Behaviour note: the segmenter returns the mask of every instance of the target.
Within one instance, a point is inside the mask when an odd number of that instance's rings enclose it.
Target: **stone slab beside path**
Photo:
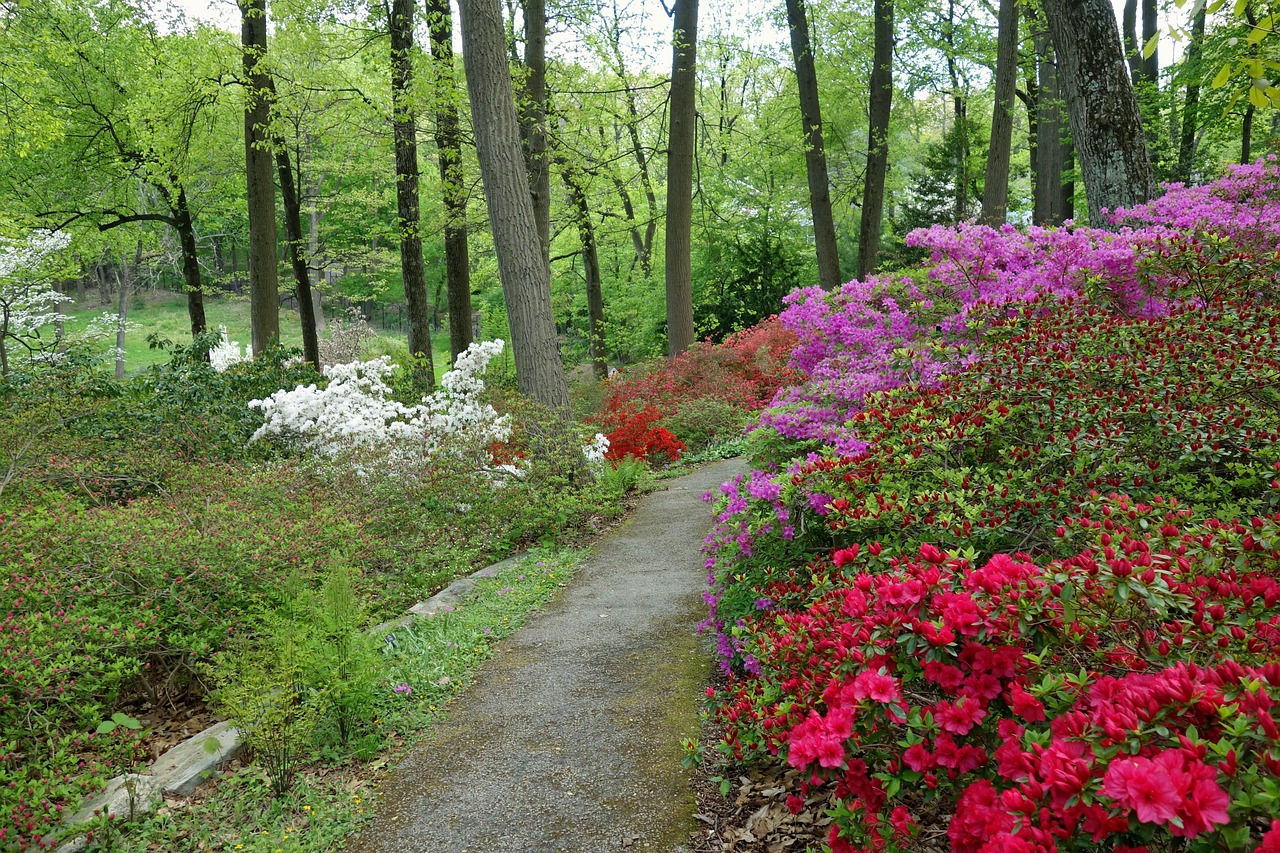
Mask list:
[[[664,483],[665,489],[644,497],[632,517],[598,543],[562,596],[506,641],[469,689],[450,706],[450,716],[380,784],[376,820],[347,850],[357,853],[583,853],[623,848],[671,852],[685,850],[693,824],[694,801],[687,771],[681,766],[683,739],[698,733],[698,711],[712,666],[693,630],[705,613],[701,598],[706,576],[700,546],[710,524],[701,496],[743,469],[741,461],[714,463]]]

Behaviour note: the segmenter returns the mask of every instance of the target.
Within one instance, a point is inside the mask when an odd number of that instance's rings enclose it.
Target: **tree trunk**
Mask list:
[[[174,227],[178,234],[181,248],[184,284],[187,296],[187,307],[193,338],[207,330],[207,324],[203,300],[203,290],[197,252],[197,247],[192,219],[184,187],[180,186],[176,198],[176,202],[172,211],[174,218]]]
[[[1018,60],[1018,13],[1016,0],[1001,0],[999,11],[997,59],[995,77],[995,101],[993,109],[991,137],[985,175],[981,220],[986,224],[998,227],[1004,224],[1007,216],[1009,175],[1012,143],[1013,116]]]
[[[830,197],[830,187],[825,152],[816,70],[810,42],[806,10],[804,0],[786,0],[792,50],[796,71],[801,112],[805,136],[805,156],[820,286],[830,291],[840,285],[841,279],[837,244]]]
[[[1039,154],[1039,134],[1038,115],[1041,97],[1037,76],[1037,57],[1033,39],[1029,49],[1023,52],[1022,59],[1025,90],[1024,104],[1027,111],[1027,136],[1029,164],[1032,185],[1033,223],[1038,224],[1036,217],[1037,210],[1036,206],[1035,185],[1040,173]],[[1029,9],[1026,12],[1026,30],[1031,30],[1034,24]]]
[[[1059,64],[1059,77],[1065,96],[1072,137],[1085,186],[1091,225],[1104,228],[1109,224],[1103,211],[1140,204],[1153,196],[1156,186],[1138,108],[1124,59],[1114,13],[1108,0],[1044,0],[1046,19]]]
[[[506,54],[502,15],[498,0],[459,0],[464,54],[463,58],[477,151],[510,325],[519,391],[566,415],[569,410],[567,385],[559,352],[551,300],[548,267],[542,255],[520,143],[519,130]]]
[[[280,181],[288,250],[295,281],[295,288],[303,342],[304,358],[313,365],[317,372],[322,370],[319,352],[318,335],[312,291],[302,231],[300,194],[284,139],[276,135],[274,149]]]
[[[546,71],[545,52],[546,30],[546,0],[521,0],[525,30],[525,52],[524,63],[526,67],[525,90],[521,103],[521,133],[525,146],[526,162],[537,230],[544,257],[549,257],[550,223],[550,173],[547,155],[546,108]]]
[[[389,19],[392,69],[393,133],[395,144],[396,193],[402,275],[406,301],[409,351],[415,360],[413,375],[415,386],[423,390],[435,385],[429,310],[422,250],[419,203],[419,173],[416,142],[416,118],[412,95],[413,75],[412,65],[414,0],[392,0]]]
[[[272,156],[269,138],[270,104],[265,75],[256,69],[267,49],[266,0],[239,0],[242,30],[243,65],[246,92],[245,121],[246,174],[249,228],[249,266],[252,346],[254,355],[259,357],[271,343],[279,339],[279,310],[275,197]]]
[[[1122,15],[1122,35],[1124,52],[1127,62],[1131,79],[1135,86],[1143,78],[1142,65],[1142,50],[1137,41],[1137,18],[1138,0],[1124,0]]]
[[[453,32],[449,0],[426,0],[432,52],[436,75],[436,142],[445,214],[445,252],[448,312],[449,316],[451,366],[472,342],[471,303],[468,239],[466,218],[467,196],[463,178],[461,137],[456,99],[456,82],[452,44]]]
[[[641,121],[634,91],[631,85],[620,43],[621,29],[614,26],[610,31],[610,47],[614,64],[614,71],[621,83],[627,113],[624,123],[631,144],[632,154],[638,168],[640,181],[645,194],[648,216],[643,241],[637,249],[637,258],[643,274],[647,278],[652,274],[652,249],[658,220],[656,195],[649,171],[649,158],[646,154],[639,133]],[[629,221],[634,222],[634,213],[628,213]],[[630,197],[626,195],[626,204],[630,210]]]
[[[323,281],[327,283],[326,264],[319,259],[319,229],[321,214],[318,205],[318,199],[323,180],[323,172],[308,194],[308,257],[309,269],[314,270],[316,274],[312,291],[313,315],[317,334],[326,330],[326,321],[323,309],[321,290],[319,284]]]
[[[1252,103],[1247,102],[1242,124],[1240,165],[1248,165],[1251,161],[1251,149],[1253,125],[1255,109]],[[1257,25],[1257,21],[1251,2],[1246,2],[1244,12],[1247,23],[1252,27]],[[1256,58],[1256,45],[1254,54]]]
[[[857,278],[862,279],[875,271],[881,232],[885,181],[888,165],[888,139],[893,89],[892,72],[892,60],[894,44],[893,0],[874,0],[874,43],[869,95],[870,99],[868,149],[861,217]]]
[[[1193,18],[1185,62],[1189,72],[1182,115],[1178,159],[1175,179],[1185,183],[1191,183],[1196,150],[1198,123],[1198,110],[1200,95],[1199,70],[1198,66],[1205,32],[1205,7],[1201,5],[1199,11]]]
[[[1037,108],[1037,150],[1034,191],[1033,223],[1037,225],[1060,225],[1067,218],[1063,204],[1064,149],[1062,140],[1064,120],[1056,63],[1047,31],[1041,21],[1028,8],[1027,17],[1028,25],[1032,28],[1039,76]]]
[[[559,162],[564,182],[569,193],[574,212],[574,218],[578,229],[583,259],[588,311],[588,352],[594,375],[601,380],[607,378],[608,370],[603,333],[604,327],[604,307],[596,238],[587,199],[579,178],[567,161],[560,157]]]
[[[1139,48],[1140,52],[1145,52],[1145,45],[1158,34],[1158,0],[1142,0],[1142,44]],[[1141,79],[1152,84],[1159,84],[1159,66],[1158,49],[1148,57],[1143,57],[1141,61]]]
[[[131,268],[126,259],[122,256],[122,268],[123,275],[117,272],[117,307],[116,340],[114,364],[114,374],[116,379],[123,379],[125,372],[124,349],[125,351],[129,285],[133,276],[133,271],[141,261],[142,245],[139,240],[135,257],[135,265]]]
[[[673,357],[688,349],[695,341],[693,318],[691,270],[692,185],[696,126],[696,59],[698,0],[675,0],[673,38],[673,58],[670,101],[665,277],[668,354]]]
[[[953,100],[953,115],[957,149],[954,165],[954,219],[956,223],[968,220],[969,198],[969,140],[966,97],[959,78],[955,37],[956,11],[955,0],[948,0],[948,18],[943,37],[948,45],[946,59]]]

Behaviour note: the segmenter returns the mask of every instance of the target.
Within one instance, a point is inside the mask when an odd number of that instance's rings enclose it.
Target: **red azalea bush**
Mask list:
[[[795,342],[795,335],[781,325],[777,317],[771,317],[752,327],[735,333],[717,345],[703,340],[675,358],[642,364],[614,376],[606,384],[606,399],[596,420],[613,441],[612,432],[622,429],[629,431],[620,437],[626,440],[652,426],[667,431],[674,439],[702,443],[742,427],[746,414],[764,407],[781,387],[799,376],[786,366]],[[683,420],[677,416],[688,409],[691,417]]]
[[[912,850],[917,814],[941,808],[954,813],[948,831],[953,850],[968,853],[1016,850],[1171,849],[1171,838],[1184,838],[1182,850],[1240,849],[1266,831],[1280,801],[1280,733],[1271,711],[1280,694],[1280,515],[1243,524],[1250,545],[1233,526],[1188,523],[1188,512],[1171,502],[1145,506],[1116,496],[1095,500],[1062,533],[1087,545],[1072,557],[1050,562],[999,554],[980,566],[926,544],[915,555],[891,557],[882,548],[850,546],[814,563],[808,594],[790,578],[758,589],[763,610],[738,628],[756,677],[732,676],[717,716],[727,725],[725,744],[737,757],[773,753],[807,774],[800,794],[829,785],[840,799],[829,843],[833,850]],[[1254,558],[1247,568],[1205,572],[1211,554],[1224,567],[1246,553]],[[795,603],[799,595],[807,601],[799,610],[772,612],[778,603]]]
[[[629,457],[644,461],[677,461],[686,446],[672,433],[664,427],[654,425],[664,416],[655,406],[649,406],[633,413],[615,429],[607,434],[609,445],[604,457],[613,462]]]

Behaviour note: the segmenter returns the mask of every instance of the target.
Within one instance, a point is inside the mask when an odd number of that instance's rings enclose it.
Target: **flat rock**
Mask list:
[[[165,795],[188,795],[223,764],[237,756],[243,748],[238,731],[226,720],[211,727],[167,751],[154,762],[150,768]]]
[[[152,776],[137,774],[126,774],[109,781],[105,790],[87,801],[82,808],[67,820],[70,825],[86,823],[101,815],[110,815],[117,820],[128,821],[154,811],[163,802],[163,792],[158,779]]]

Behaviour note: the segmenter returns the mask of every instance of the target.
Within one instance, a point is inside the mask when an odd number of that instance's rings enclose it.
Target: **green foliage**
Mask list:
[[[627,456],[611,462],[607,462],[601,467],[597,476],[601,487],[607,495],[613,496],[617,500],[624,498],[629,492],[641,489],[648,484],[653,482],[645,462],[632,456]]]
[[[729,402],[711,397],[700,397],[684,402],[676,412],[666,415],[661,424],[672,432],[693,452],[705,451],[715,445],[741,438],[750,417],[749,412]]]
[[[256,762],[262,766],[270,782],[272,794],[278,797],[289,790],[326,708],[328,696],[306,679],[313,662],[309,659],[304,608],[294,605],[276,614],[268,615],[266,634],[220,656],[211,673],[215,684],[212,698],[235,725]],[[285,590],[296,594],[302,591],[301,581],[294,575]]]
[[[797,286],[809,283],[806,278],[813,278],[812,262],[805,259],[803,246],[791,230],[783,230],[771,224],[769,217],[762,215],[722,241],[705,245],[701,248],[694,297],[694,313],[698,335],[719,342],[732,333],[755,325],[783,308],[783,298]]]
[[[354,571],[344,555],[334,555],[330,559],[322,587],[306,615],[312,629],[307,639],[308,658],[307,679],[327,696],[329,717],[335,722],[340,745],[347,745],[356,731],[372,719],[377,684],[383,675],[375,640],[366,633],[366,605],[356,589]]]

